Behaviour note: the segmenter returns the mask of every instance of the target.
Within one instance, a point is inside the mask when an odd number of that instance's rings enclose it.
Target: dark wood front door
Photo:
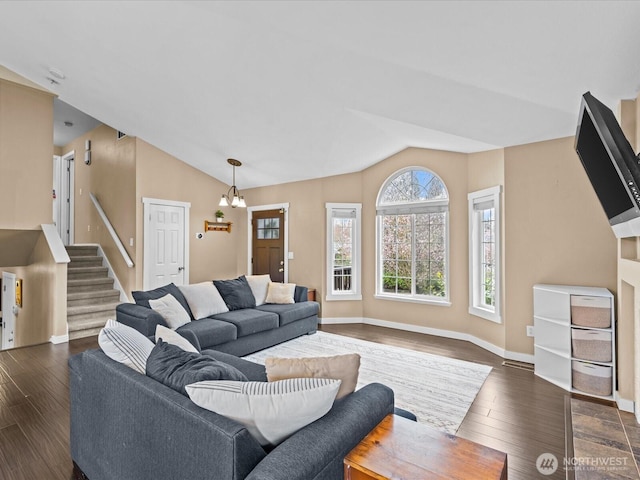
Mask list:
[[[268,274],[273,282],[284,282],[284,271],[285,267],[284,250],[284,210],[269,210],[253,212],[252,227],[252,272],[255,275]]]

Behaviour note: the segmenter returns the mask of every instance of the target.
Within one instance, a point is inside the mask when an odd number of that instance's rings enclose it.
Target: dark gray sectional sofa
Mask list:
[[[76,478],[84,478],[82,471],[91,480],[337,480],[343,479],[343,457],[388,414],[393,413],[393,391],[380,384],[371,384],[337,401],[326,415],[303,428],[270,451],[265,450],[241,424],[195,405],[189,398],[168,387],[109,358],[101,350],[90,350],[70,357],[71,455],[74,462]],[[266,381],[265,367],[217,351],[202,352],[236,367],[252,381]]]
[[[207,318],[192,321],[175,330],[193,343],[199,350],[213,349],[239,356],[243,356],[306,334],[311,334],[317,332],[319,303],[307,300],[308,288],[296,285],[293,304],[268,304],[217,314]],[[116,306],[116,320],[137,330],[147,336],[154,336],[157,324],[166,325],[163,317],[150,308],[148,302],[148,298],[159,298],[169,293],[175,296],[190,314],[189,306],[177,287],[172,284],[144,293],[144,299],[139,296],[137,304],[125,303]]]

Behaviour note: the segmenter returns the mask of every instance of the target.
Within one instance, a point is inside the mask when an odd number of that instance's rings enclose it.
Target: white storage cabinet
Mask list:
[[[538,284],[534,286],[535,374],[568,391],[610,400],[613,400],[616,390],[616,361],[614,299],[611,292],[603,288]]]

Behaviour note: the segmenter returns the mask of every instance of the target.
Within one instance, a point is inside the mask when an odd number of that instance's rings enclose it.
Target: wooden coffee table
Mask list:
[[[430,479],[451,480],[467,480],[472,478],[488,480],[507,480],[507,455],[503,453],[468,440],[444,433],[396,415],[389,415],[344,458],[344,480]]]

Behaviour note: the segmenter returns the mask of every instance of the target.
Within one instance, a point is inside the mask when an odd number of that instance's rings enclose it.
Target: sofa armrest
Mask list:
[[[196,406],[189,398],[124,365],[115,362],[98,350],[89,350],[69,358],[71,418],[70,427],[71,458],[91,480],[171,480],[180,479],[203,480],[243,480],[267,453],[242,425],[232,420]]]
[[[160,314],[149,308],[137,304],[129,303],[121,303],[116,308],[116,320],[121,323],[129,326],[137,330],[146,336],[154,336],[157,324],[168,326]]]
[[[391,389],[381,384],[374,383],[368,385],[336,402],[329,413],[298,432],[278,446],[254,468],[246,480],[325,480],[342,478],[344,457],[387,415],[394,412],[394,395]]]
[[[296,303],[309,301],[308,300],[308,288],[303,286],[297,285],[296,284],[294,295],[294,300]]]

